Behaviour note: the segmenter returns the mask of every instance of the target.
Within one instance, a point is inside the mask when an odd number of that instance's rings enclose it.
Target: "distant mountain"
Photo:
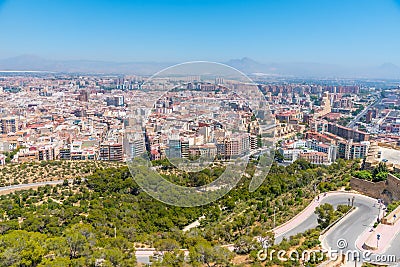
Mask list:
[[[400,79],[400,67],[390,63],[386,63],[380,66],[365,68],[347,68],[337,65],[331,64],[309,63],[261,63],[249,58],[245,57],[240,59],[232,59],[224,63],[237,69],[247,74],[263,75],[268,76],[287,76],[325,78],[332,78],[336,77],[347,78],[387,78]],[[116,62],[85,60],[51,60],[31,55],[23,55],[17,57],[9,58],[0,60],[0,71],[41,71],[64,72],[103,73],[116,73],[146,75],[151,75],[165,68],[177,64],[174,62]]]
[[[174,64],[175,63],[142,62],[123,62],[123,63],[103,61],[85,60],[49,60],[30,55],[24,55],[16,57],[0,60],[0,70],[7,71],[11,70],[20,71],[40,71],[63,72],[68,72],[75,73],[73,72],[100,73],[120,73],[133,74],[150,75],[165,68]]]
[[[244,58],[240,59],[234,59],[225,63],[240,70],[247,74],[270,75],[305,77],[314,77],[319,78],[323,77],[330,78],[338,77],[345,78],[377,78],[400,79],[400,67],[397,66],[391,63],[386,63],[378,67],[358,68],[351,68],[340,66],[341,65],[304,62],[292,63],[277,63],[263,64],[248,58]]]
[[[235,68],[247,74],[253,74],[255,73],[269,75],[275,75],[276,73],[276,66],[275,68],[273,64],[263,64],[246,57],[245,57],[241,59],[233,59],[226,62],[224,63]]]
[[[384,63],[375,70],[376,75],[377,75],[384,78],[387,77],[399,77],[400,71],[400,67],[394,64],[390,63]]]

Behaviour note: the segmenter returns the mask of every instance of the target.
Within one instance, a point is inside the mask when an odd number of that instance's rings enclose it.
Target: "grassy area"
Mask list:
[[[396,201],[394,202],[393,202],[387,206],[387,214],[391,213],[393,211],[399,206],[400,206],[400,201]]]

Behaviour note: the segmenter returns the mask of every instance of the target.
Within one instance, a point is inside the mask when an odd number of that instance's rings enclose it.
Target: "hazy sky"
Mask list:
[[[262,62],[308,62],[331,63],[351,66],[374,65],[389,62],[400,65],[400,0],[241,0],[200,0],[196,1],[184,0],[103,1],[98,0],[0,0],[0,59],[25,54],[30,54],[52,59],[85,59],[123,61],[173,61],[204,60],[223,61],[234,58],[249,57]]]

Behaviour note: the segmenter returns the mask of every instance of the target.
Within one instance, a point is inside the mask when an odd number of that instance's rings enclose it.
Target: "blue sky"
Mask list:
[[[129,1],[79,0],[0,0],[0,59],[25,54],[35,55],[51,59],[85,59],[115,61],[172,61],[203,60],[224,61],[234,58],[249,57],[261,62],[313,62],[338,64],[350,66],[363,66],[378,65],[388,62],[400,65],[400,0],[244,0],[240,1],[206,0],[158,0]]]

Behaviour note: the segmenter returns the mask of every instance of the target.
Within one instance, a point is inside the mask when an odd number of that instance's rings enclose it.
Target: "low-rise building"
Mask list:
[[[6,156],[2,154],[0,154],[0,166],[2,166],[6,164]]]

